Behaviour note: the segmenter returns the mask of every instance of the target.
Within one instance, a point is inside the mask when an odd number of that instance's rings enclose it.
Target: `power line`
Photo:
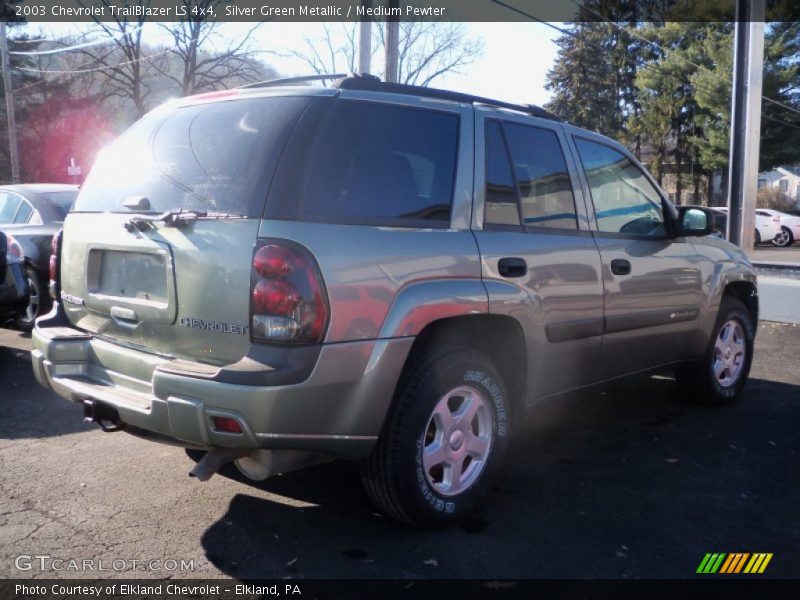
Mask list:
[[[17,66],[12,68],[17,70],[36,73],[64,75],[65,74],[80,74],[118,68],[124,66],[138,62],[151,59],[165,54],[172,51],[171,47],[165,50],[141,57],[116,64],[93,68],[70,70],[49,70]]]
[[[48,50],[34,51],[10,51],[9,55],[27,56],[48,55],[57,54],[70,51],[108,43],[111,40],[133,34],[138,30],[142,28],[144,24],[140,24],[129,30],[121,31],[112,35],[110,35],[103,39],[96,40],[62,48],[57,48]]]

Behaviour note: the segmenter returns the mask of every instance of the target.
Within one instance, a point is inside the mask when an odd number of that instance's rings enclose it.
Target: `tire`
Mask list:
[[[755,326],[751,315],[743,303],[737,299],[729,296],[723,296],[707,352],[701,363],[695,366],[681,368],[676,373],[676,378],[685,399],[694,404],[709,406],[717,406],[732,403],[741,391],[748,377],[752,361],[754,344]]]
[[[36,318],[46,313],[49,308],[48,288],[41,281],[34,269],[26,267],[25,271],[29,289],[29,300],[24,314],[15,320],[15,324],[16,328],[23,331],[32,331]]]
[[[501,470],[509,446],[511,405],[505,386],[489,359],[469,347],[440,346],[421,353],[405,368],[395,395],[394,406],[374,451],[361,465],[361,478],[368,496],[380,511],[393,519],[416,526],[434,528],[447,525],[467,516],[490,488]],[[454,480],[454,466],[462,471],[461,478]]]
[[[781,247],[786,247],[790,246],[794,243],[794,239],[792,231],[787,227],[783,226],[781,229],[781,233],[774,238],[772,242],[774,246]]]
[[[761,244],[761,237],[760,233],[757,228],[755,230],[754,241],[754,245],[758,245]]]

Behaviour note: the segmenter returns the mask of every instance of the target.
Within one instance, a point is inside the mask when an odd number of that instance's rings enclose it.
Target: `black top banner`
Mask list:
[[[230,22],[302,22],[375,20],[466,22],[518,22],[535,21],[558,22],[593,21],[635,22],[726,22],[749,20],[747,12],[737,13],[737,2],[745,4],[751,0],[660,0],[498,0],[77,0],[0,0],[3,12],[2,19],[12,21],[45,22],[132,21],[144,20],[170,22],[188,20]],[[753,0],[764,4],[764,20],[768,22],[788,22],[800,20],[800,2],[796,0]],[[761,20],[757,12],[754,20]]]

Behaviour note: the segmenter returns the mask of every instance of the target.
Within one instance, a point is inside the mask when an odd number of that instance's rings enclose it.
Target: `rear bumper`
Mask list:
[[[372,450],[387,414],[396,383],[414,338],[398,338],[326,345],[322,347],[308,377],[300,383],[273,385],[253,385],[225,381],[209,376],[207,367],[196,363],[196,374],[186,361],[175,361],[118,345],[61,324],[55,319],[40,319],[33,333],[32,363],[35,375],[40,384],[75,402],[90,399],[115,409],[124,424],[176,440],[187,446],[205,447],[262,448],[306,450],[353,458],[365,457]],[[243,431],[240,435],[216,431],[212,420],[217,415],[238,420]],[[274,378],[275,367],[257,365],[267,377]],[[246,382],[258,381],[251,372]]]

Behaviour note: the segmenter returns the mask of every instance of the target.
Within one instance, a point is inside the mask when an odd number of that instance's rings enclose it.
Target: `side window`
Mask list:
[[[607,146],[580,138],[574,138],[590,189],[598,226],[600,232],[618,233],[660,237],[667,236],[662,201],[656,190],[637,166],[621,153]]]
[[[523,224],[527,226],[562,229],[577,229],[577,218],[573,193],[564,155],[556,133],[546,129],[510,123],[505,123],[504,127],[513,163],[514,171],[520,195]]]
[[[0,193],[0,224],[11,224],[13,221],[23,199],[15,194],[5,193]]]
[[[520,219],[516,191],[509,158],[500,124],[495,120],[486,121],[485,137],[486,165],[485,215],[484,220],[485,224],[511,225],[520,226]]]
[[[27,224],[31,215],[33,211],[32,206],[28,202],[23,200],[20,206],[14,219],[14,224]]]
[[[321,138],[309,171],[308,181],[300,207],[300,220],[360,224],[384,224],[398,226],[449,226],[458,142],[458,116],[449,113],[359,101],[341,101],[337,105]]]

